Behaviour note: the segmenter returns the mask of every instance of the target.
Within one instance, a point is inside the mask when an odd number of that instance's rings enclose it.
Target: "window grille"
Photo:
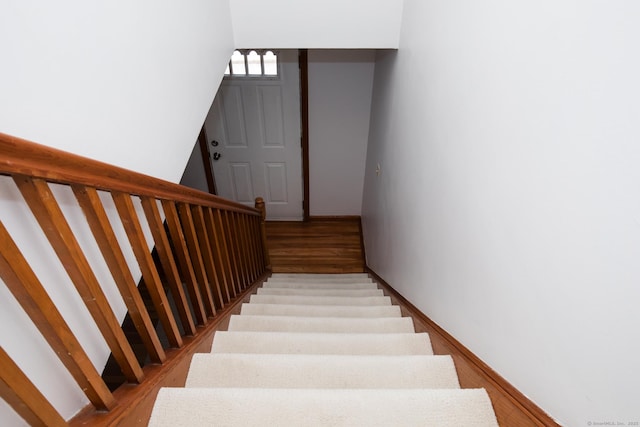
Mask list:
[[[247,49],[245,50],[235,50],[232,55],[225,71],[225,77],[278,77],[279,73],[279,69],[278,52],[273,50],[267,50]]]

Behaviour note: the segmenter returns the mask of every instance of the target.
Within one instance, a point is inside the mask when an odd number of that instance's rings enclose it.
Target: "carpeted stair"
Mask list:
[[[332,275],[314,275],[274,274],[242,308],[240,315],[231,316],[228,331],[218,331],[214,338],[211,353],[194,355],[184,388],[163,388],[158,394],[149,425],[153,427],[186,426],[497,426],[490,399],[484,389],[460,389],[453,361],[450,356],[433,356],[428,334],[415,333],[412,319],[401,317],[400,311],[366,274]]]

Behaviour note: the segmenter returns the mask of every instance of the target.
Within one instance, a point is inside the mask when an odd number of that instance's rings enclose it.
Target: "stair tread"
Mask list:
[[[314,278],[318,279],[333,278],[369,278],[368,273],[341,273],[343,274],[335,273],[328,274],[316,273],[272,273],[271,278]]]
[[[346,297],[300,296],[271,295],[251,295],[250,300],[251,303],[274,304],[319,305],[345,305],[352,306],[359,305],[391,305],[391,299],[387,296],[361,297]]]
[[[287,289],[291,288],[296,289],[353,289],[351,290],[360,289],[378,289],[378,285],[372,282],[362,283],[344,283],[308,282],[302,282],[294,281],[290,282],[270,281],[262,283],[262,288],[266,289],[270,289],[274,288],[279,289]]]
[[[460,389],[457,373],[451,356],[434,356],[428,333],[415,333],[412,317],[401,317],[401,312],[366,274],[341,275],[293,274],[275,274],[242,306],[240,315],[230,315],[228,331],[216,331],[210,353],[194,354],[185,388],[160,389],[148,426],[159,427],[180,425],[199,426],[219,425],[238,426],[288,425],[323,426],[452,426],[467,425],[496,427],[497,423],[490,399],[484,389]]]
[[[350,332],[356,333],[415,332],[412,318],[323,318],[288,316],[231,315],[228,331],[262,331],[285,332],[335,332],[339,333]]]
[[[314,277],[309,276],[305,277],[283,277],[271,278],[267,279],[267,282],[274,282],[285,283],[289,282],[298,283],[342,283],[346,284],[351,283],[373,283],[373,280],[371,278],[363,277],[337,277],[333,278],[329,277]]]
[[[285,289],[271,288],[257,288],[257,295],[274,295],[297,296],[314,296],[361,297],[384,296],[382,289],[312,289],[290,288]]]
[[[401,311],[399,306],[390,305],[388,306],[346,306],[324,305],[304,305],[282,304],[272,304],[244,303],[241,307],[241,315],[267,315],[290,316],[319,317],[335,317],[358,318],[385,317],[401,317]]]
[[[290,354],[390,354],[418,354],[431,355],[433,352],[428,334],[422,333],[361,334],[349,333],[298,333],[276,332],[249,332],[217,331],[214,337],[211,352]]]
[[[498,427],[489,397],[484,389],[458,389],[444,390],[416,389],[404,390],[392,389],[378,390],[302,389],[182,388],[161,388],[149,422],[149,427],[200,426],[220,425],[249,427],[254,426],[301,426],[309,427],[342,426],[422,426],[455,427],[470,425],[478,427]]]
[[[401,388],[405,389],[414,388],[459,388],[457,376],[451,356],[434,356],[412,355],[391,356],[385,355],[309,355],[200,353],[193,356],[185,387],[252,387],[275,388]]]

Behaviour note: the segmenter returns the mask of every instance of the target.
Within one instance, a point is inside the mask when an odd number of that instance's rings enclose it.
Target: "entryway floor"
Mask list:
[[[338,219],[316,219],[306,222],[285,222],[271,221],[266,224],[268,246],[273,273],[358,273],[365,272],[365,260],[361,237],[360,218],[340,218]]]

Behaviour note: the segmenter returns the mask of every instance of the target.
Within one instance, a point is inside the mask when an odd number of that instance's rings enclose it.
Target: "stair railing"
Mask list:
[[[163,366],[181,356],[181,351],[200,334],[208,333],[207,325],[267,271],[269,264],[264,232],[264,202],[258,198],[254,208],[165,181],[50,148],[0,133],[0,201],[12,208],[0,215],[0,278],[18,304],[34,324],[91,404],[84,410],[84,423],[93,413],[103,426],[116,421],[107,415],[123,409],[123,399],[140,400],[136,390],[144,391],[143,383],[161,375]],[[57,257],[70,287],[80,298],[100,334],[99,338],[117,362],[127,381],[126,390],[111,392],[85,349],[85,343],[75,335],[64,311],[56,305],[49,291],[63,285],[36,273],[38,260],[26,256],[28,243],[18,244],[4,218],[18,228],[38,223],[39,230],[29,230],[26,235],[39,234]],[[0,343],[0,396],[30,425],[68,425],[64,418],[20,367],[20,360],[6,351],[6,343]],[[150,360],[150,365],[142,367],[120,325],[123,315],[112,302],[106,282],[111,282],[131,318]],[[137,285],[140,279],[144,282],[160,326],[155,327]],[[33,218],[8,217],[14,212],[31,212]],[[89,237],[99,250],[87,251],[85,242]],[[108,268],[104,272],[96,267],[100,262]],[[1,307],[10,301],[0,301]]]

